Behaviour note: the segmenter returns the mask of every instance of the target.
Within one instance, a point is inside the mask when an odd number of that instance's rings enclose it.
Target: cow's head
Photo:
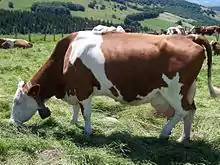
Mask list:
[[[11,115],[11,120],[17,123],[23,123],[27,121],[35,114],[38,109],[40,113],[42,110],[42,108],[47,110],[48,108],[45,107],[44,104],[39,104],[39,102],[37,100],[40,90],[40,85],[37,84],[37,85],[30,86],[23,81],[21,81],[18,83],[18,87],[16,91],[15,95],[13,99],[13,103]],[[48,113],[46,117],[44,116],[41,118],[45,118],[49,116],[50,114],[49,115]]]

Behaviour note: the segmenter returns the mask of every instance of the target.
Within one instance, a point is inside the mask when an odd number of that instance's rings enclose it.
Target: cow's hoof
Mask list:
[[[164,141],[168,141],[169,140],[169,136],[160,135],[159,138],[160,140]]]
[[[91,131],[93,130],[84,130],[85,137],[86,136],[91,136],[93,132]]]
[[[92,135],[92,132],[88,132],[90,133],[85,132],[85,134],[84,132],[85,136],[89,137],[90,136]]]
[[[44,107],[46,108],[38,109],[38,112],[40,116],[42,119],[46,119],[46,118],[50,117],[51,113],[50,109],[48,107]]]
[[[72,125],[78,125],[78,121],[71,120],[70,123]]]
[[[190,138],[186,138],[180,137],[177,141],[177,142],[182,144],[187,147],[188,145],[189,147],[190,142]]]

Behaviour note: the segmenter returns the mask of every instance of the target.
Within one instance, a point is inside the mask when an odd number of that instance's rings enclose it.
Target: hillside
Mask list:
[[[85,7],[85,11],[71,11],[71,16],[84,17],[90,19],[103,20],[107,20],[113,23],[124,23],[124,21],[128,15],[131,15],[144,12],[149,10],[149,7],[155,6],[160,7],[163,11],[159,13],[157,17],[148,19],[144,19],[139,21],[140,25],[145,26],[149,28],[157,29],[166,28],[170,26],[174,26],[177,21],[181,20],[184,26],[191,27],[192,25],[211,24],[220,24],[214,17],[209,18],[209,14],[214,14],[210,11],[203,10],[199,5],[195,4],[182,0],[175,1],[173,0],[159,0],[155,1],[139,0],[123,0],[119,1],[113,0],[98,0],[94,8],[88,7],[89,4],[93,2],[93,0],[62,0],[62,2],[71,2],[76,4],[80,4]],[[0,8],[9,9],[8,5],[9,1],[13,3],[13,7],[9,10],[21,10],[30,11],[32,5],[36,0],[22,0],[21,4],[19,0],[0,0]],[[56,1],[58,0],[38,0],[40,2],[49,2]],[[135,19],[131,21],[136,21]],[[138,23],[133,23],[136,25]],[[102,5],[104,8],[102,9]]]

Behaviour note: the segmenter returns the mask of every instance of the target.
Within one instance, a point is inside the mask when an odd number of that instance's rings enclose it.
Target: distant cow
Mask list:
[[[148,32],[147,34],[159,35],[159,33],[155,30],[152,32]]]
[[[3,38],[1,39],[0,40],[0,48],[6,49],[13,48],[17,48],[15,47],[20,48],[30,48],[34,45],[33,44],[25,40],[21,39],[13,39],[7,38]]]
[[[181,26],[179,25],[175,27],[169,27],[167,30],[167,34],[170,35],[178,34],[179,35],[185,35],[186,34],[184,28]]]
[[[188,142],[190,138],[191,127],[196,107],[194,102],[194,98],[196,89],[196,79],[202,67],[207,51],[208,73],[208,85],[211,96],[215,96],[215,91],[212,85],[211,78],[212,54],[211,48],[208,41],[205,37],[197,35],[184,36],[180,35],[154,35],[139,33],[106,32],[88,31],[80,31],[71,34],[65,37],[58,42],[52,54],[46,62],[32,78],[29,82],[20,82],[14,97],[11,115],[11,120],[17,123],[23,123],[27,121],[38,111],[42,118],[49,117],[48,108],[44,105],[47,100],[54,96],[67,102],[73,106],[74,112],[72,122],[77,124],[77,118],[79,110],[81,109],[85,123],[84,131],[87,136],[92,134],[91,120],[92,100],[92,96],[102,95],[110,97],[124,104],[135,105],[139,105],[145,103],[150,103],[157,111],[166,115],[169,119],[161,131],[160,138],[168,138],[176,124],[183,119],[184,123],[183,133],[179,140],[181,142]]]
[[[121,26],[117,26],[117,28],[116,28],[113,26],[110,27],[102,25],[99,25],[95,26],[92,30],[92,31],[96,31],[104,33],[110,31],[125,32],[125,31]]]
[[[189,30],[195,34],[208,35],[215,35],[218,42],[220,30],[220,26],[214,25],[216,26],[203,26],[195,27],[195,26],[191,28],[193,29]]]
[[[220,53],[220,43],[217,42],[212,40],[210,43],[211,47],[212,45],[212,50],[214,51],[214,55],[219,55]]]

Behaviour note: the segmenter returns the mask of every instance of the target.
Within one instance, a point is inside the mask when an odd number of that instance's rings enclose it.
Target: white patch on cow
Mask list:
[[[89,97],[89,98],[79,102],[82,104],[83,108],[83,116],[85,123],[84,131],[85,135],[89,135],[88,136],[92,134],[91,121],[91,112],[92,108],[91,101],[91,97]]]
[[[169,35],[173,35],[174,34],[174,30],[176,30],[177,34],[182,35],[186,34],[185,33],[185,31],[183,27],[179,25],[175,27],[169,27],[167,30],[167,34]]]
[[[14,46],[14,41],[8,40],[5,42],[8,43],[10,48],[13,48]]]
[[[113,27],[115,26],[110,26],[110,27],[102,25],[97,25],[99,26],[95,26],[92,30],[93,32],[102,33],[110,32],[114,31],[119,32],[125,32],[125,31],[121,26],[117,26],[117,28]]]
[[[11,120],[15,122],[22,123],[28,121],[36,112],[39,107],[37,103],[34,98],[29,96],[23,91],[22,87],[24,84],[24,82],[22,81],[18,83],[18,87],[15,94],[13,101],[11,117]]]
[[[62,100],[66,102],[71,105],[75,105],[79,103],[78,99],[77,99],[76,95],[72,96],[74,95],[68,95],[67,92]]]
[[[181,137],[176,141],[180,142],[189,142],[190,138],[191,128],[193,120],[195,113],[196,110],[192,110],[194,109],[190,110],[187,116],[185,117],[184,118],[184,124]],[[196,93],[196,82],[194,81],[190,88],[188,93],[187,96],[189,103],[192,104]]]
[[[73,107],[73,111],[71,123],[73,124],[77,124],[78,122],[78,114],[80,109],[80,105],[78,104],[74,104],[76,105],[73,105],[72,109]]]
[[[85,66],[90,69],[93,74],[97,80],[100,84],[101,89],[99,90],[96,89],[94,92],[95,95],[106,95],[114,98],[117,100],[123,100],[119,90],[115,87],[119,95],[118,99],[113,95],[109,89],[113,86],[114,86],[111,81],[109,81],[105,73],[105,69],[104,66],[105,62],[105,58],[100,48],[103,41],[102,34],[96,33],[91,32],[93,31],[80,31],[72,43],[72,50],[69,61],[73,65],[76,59],[76,58],[80,58]]]

